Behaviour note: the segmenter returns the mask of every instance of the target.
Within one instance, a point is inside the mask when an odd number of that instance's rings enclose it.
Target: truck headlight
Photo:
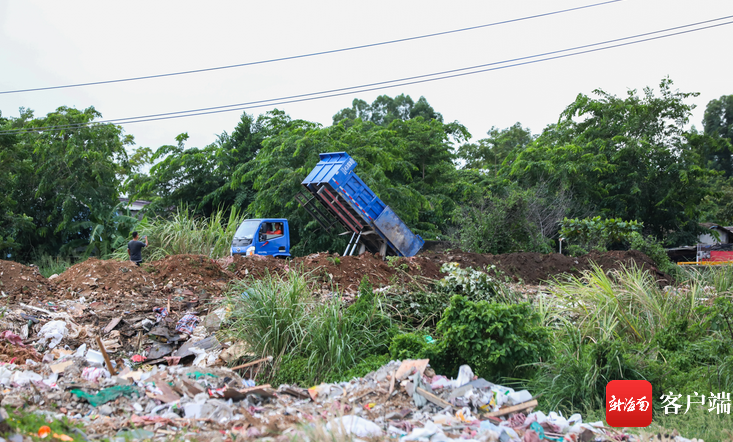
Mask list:
[[[251,246],[247,248],[246,253],[247,256],[251,256],[254,255],[255,249],[255,247],[253,246]]]

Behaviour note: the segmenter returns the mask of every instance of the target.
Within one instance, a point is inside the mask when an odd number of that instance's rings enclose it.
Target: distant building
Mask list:
[[[124,197],[120,197],[119,200],[121,203],[125,203],[124,208],[130,211],[131,216],[135,217],[140,218],[140,213],[143,208],[151,202],[149,201],[137,200],[130,202],[129,198]]]
[[[698,240],[698,244],[712,245],[713,244],[727,244],[733,242],[733,226],[726,227],[724,226],[720,226],[714,223],[700,223],[700,226],[711,230],[712,232],[699,235]],[[717,238],[713,232],[717,232],[719,238]]]

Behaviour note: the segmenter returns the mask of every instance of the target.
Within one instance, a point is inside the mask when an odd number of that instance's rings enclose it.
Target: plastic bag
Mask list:
[[[458,377],[455,382],[455,388],[460,387],[472,381],[474,377],[474,374],[470,366],[466,365],[462,365],[459,369]]]
[[[92,406],[98,406],[114,400],[123,395],[130,397],[133,395],[140,397],[139,391],[133,386],[122,386],[119,385],[101,390],[94,394],[87,393],[77,389],[71,390],[71,393],[80,398],[86,399]]]
[[[333,420],[326,425],[327,430],[341,434],[342,428],[348,436],[352,434],[358,437],[378,437],[382,436],[382,431],[380,427],[372,422],[358,416],[348,415]]]
[[[48,347],[52,349],[56,347],[60,343],[62,339],[68,335],[68,331],[66,327],[66,322],[59,320],[54,321],[50,321],[43,326],[39,332],[41,338],[40,343],[45,345],[48,340],[50,340]]]
[[[98,382],[102,378],[110,378],[110,373],[106,369],[94,367],[85,367],[82,373],[82,378],[91,382]]]

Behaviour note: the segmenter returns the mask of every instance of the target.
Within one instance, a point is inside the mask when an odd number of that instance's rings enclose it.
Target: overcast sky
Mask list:
[[[603,0],[360,1],[176,2],[128,1],[124,2],[0,0],[0,91],[117,79],[243,63],[361,45],[491,23],[596,3]],[[733,15],[733,0],[625,0],[612,4],[469,31],[377,47],[287,61],[174,77],[47,91],[0,95],[0,110],[4,116],[18,116],[18,107],[31,108],[39,117],[62,105],[83,109],[93,105],[107,120],[262,100],[378,82],[518,58]],[[700,128],[705,105],[712,99],[733,93],[730,52],[733,39],[733,24],[623,47],[460,77],[277,106],[293,117],[330,125],[334,114],[357,98],[370,102],[380,94],[422,96],[448,121],[461,121],[478,140],[493,126],[505,129],[518,121],[538,134],[578,95],[599,88],[618,95],[656,85],[667,75],[682,92],[700,92],[691,123]],[[173,143],[177,133],[189,132],[188,146],[203,146],[215,140],[215,135],[235,128],[242,111],[124,125],[126,132],[134,135],[137,145],[152,147]],[[252,114],[264,113],[275,106],[247,110]]]

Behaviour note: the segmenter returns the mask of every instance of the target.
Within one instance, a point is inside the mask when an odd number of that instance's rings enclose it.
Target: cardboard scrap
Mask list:
[[[430,359],[422,359],[420,360],[404,360],[398,370],[395,376],[399,381],[410,375],[414,372],[424,373],[425,369],[426,369]]]
[[[208,352],[217,350],[221,348],[221,345],[215,336],[212,335],[200,341],[192,342],[190,340],[183,344],[177,351],[172,354],[172,356],[177,357],[183,358],[188,356],[192,356],[195,354],[189,350],[195,346]]]
[[[51,365],[50,367],[52,371],[52,373],[63,373],[67,367],[71,366],[73,363],[73,361],[69,360],[61,362]]]
[[[453,406],[450,403],[435,395],[420,387],[415,387],[415,393],[421,395],[434,404],[444,408]]]

